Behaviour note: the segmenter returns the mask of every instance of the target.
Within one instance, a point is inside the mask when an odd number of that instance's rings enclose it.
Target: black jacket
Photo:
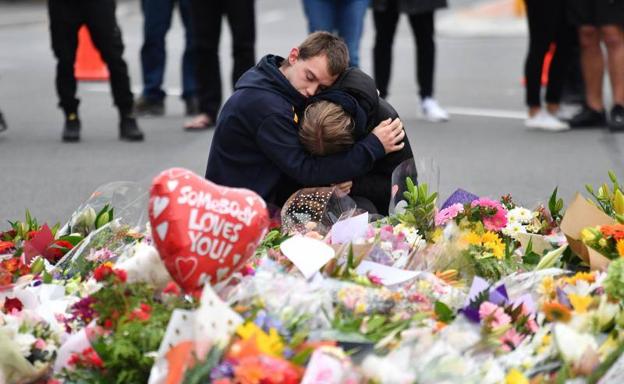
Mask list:
[[[354,133],[354,138],[358,140],[366,135],[382,121],[389,118],[393,119],[399,117],[395,109],[386,101],[379,97],[374,80],[364,72],[356,68],[349,68],[335,83],[331,88],[342,90],[353,96],[366,113],[367,117],[367,122],[365,130]],[[354,179],[351,195],[364,197],[372,201],[380,214],[387,215],[391,194],[391,180],[394,169],[405,160],[413,158],[412,150],[406,134],[404,141],[405,145],[402,150],[390,154],[375,162],[373,169],[364,175]]]
[[[305,103],[305,97],[295,90],[278,68],[284,59],[273,55],[266,55],[256,66],[245,73],[236,84],[234,92],[225,104],[219,115],[207,163],[206,178],[220,185],[247,188],[257,192],[266,202],[281,205],[296,188],[292,183],[309,186],[318,186],[352,180],[370,171],[376,161],[385,155],[382,143],[371,133],[355,144],[350,151],[326,157],[315,157],[308,154],[300,143],[298,135],[298,117],[296,111],[301,111]]]

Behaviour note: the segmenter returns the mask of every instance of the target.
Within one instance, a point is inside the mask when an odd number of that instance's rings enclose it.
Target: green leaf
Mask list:
[[[445,323],[450,323],[454,318],[455,317],[453,312],[447,305],[440,301],[436,301],[434,304],[434,311],[439,321],[441,321]]]
[[[296,354],[290,361],[295,364],[301,366],[305,365],[314,351],[314,348],[310,347],[304,349]]]

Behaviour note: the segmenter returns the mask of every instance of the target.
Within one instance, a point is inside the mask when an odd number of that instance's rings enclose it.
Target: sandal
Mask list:
[[[215,126],[215,122],[213,118],[207,114],[203,113],[190,120],[185,123],[184,128],[187,131],[200,131],[208,129]]]

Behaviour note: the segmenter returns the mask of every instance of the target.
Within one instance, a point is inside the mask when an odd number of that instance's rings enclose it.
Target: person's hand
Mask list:
[[[335,185],[339,190],[346,194],[349,194],[352,187],[353,183],[352,181],[347,181],[342,183],[336,184]]]
[[[379,139],[383,146],[386,154],[401,150],[404,146],[403,140],[405,136],[402,123],[399,118],[393,119],[395,120],[388,119],[381,122],[378,126],[373,129],[372,133]]]

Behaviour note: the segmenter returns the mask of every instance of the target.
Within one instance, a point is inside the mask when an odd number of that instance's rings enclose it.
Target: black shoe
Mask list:
[[[81,123],[76,113],[69,113],[66,117],[62,137],[63,142],[78,142],[80,139],[80,135]]]
[[[164,100],[159,100],[149,99],[143,96],[141,96],[135,103],[134,107],[134,111],[137,116],[163,116],[165,113],[165,109]]]
[[[194,116],[199,114],[200,112],[199,103],[199,99],[196,97],[187,97],[189,98],[185,98],[186,114],[186,116]]]
[[[571,128],[588,128],[607,127],[607,122],[606,115],[605,111],[598,111],[594,110],[587,106],[584,106],[582,110],[577,114],[570,119],[569,124]]]
[[[2,113],[0,111],[0,132],[7,130],[8,128],[6,121],[5,121]]]
[[[144,137],[143,133],[138,127],[136,119],[133,117],[122,117],[119,124],[120,132],[120,140],[131,141],[143,141]]]
[[[610,131],[615,132],[624,132],[624,106],[615,104],[610,113],[610,120],[609,127]]]

